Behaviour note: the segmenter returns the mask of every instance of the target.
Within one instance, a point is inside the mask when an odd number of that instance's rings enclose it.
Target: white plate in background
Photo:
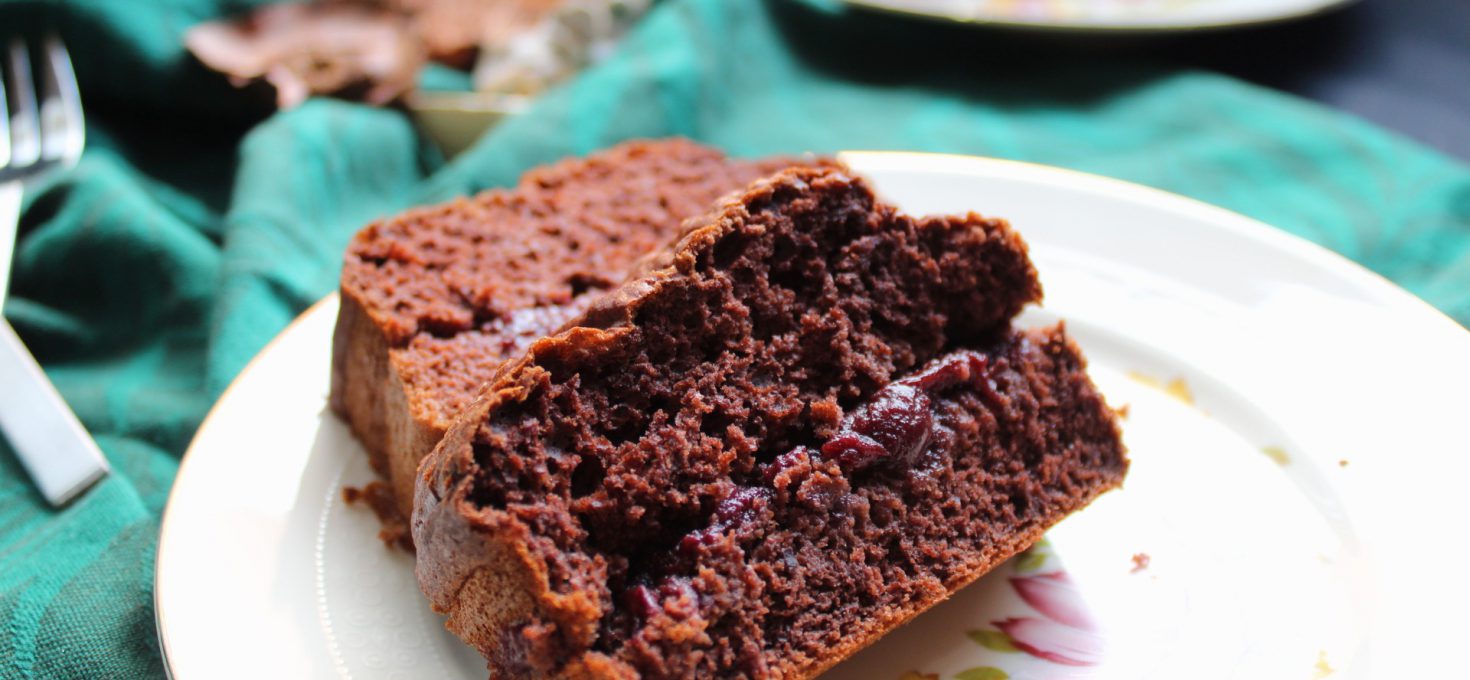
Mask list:
[[[1091,371],[1112,404],[1129,406],[1124,428],[1134,463],[1126,484],[1054,528],[1046,545],[1010,562],[823,677],[833,679],[1174,678],[1433,678],[1460,667],[1470,584],[1453,574],[1468,561],[1464,481],[1470,478],[1470,333],[1421,301],[1336,255],[1237,214],[1137,185],[1043,166],[958,156],[854,152],[842,157],[873,179],[880,193],[913,213],[979,210],[1007,217],[1030,243],[1047,292],[1045,307],[1025,314],[1024,325],[1064,318],[1091,360]],[[418,591],[409,556],[383,548],[371,513],[342,505],[340,487],[371,479],[363,451],[326,407],[335,297],[310,308],[250,363],[206,418],[181,465],[161,529],[155,592],[159,632],[170,674],[177,680],[236,678],[484,678],[484,662],[443,628]]]
[[[1348,4],[1353,0],[841,0],[853,6],[920,17],[995,27],[1076,32],[1171,32],[1259,25],[1298,19],[1319,14]]]

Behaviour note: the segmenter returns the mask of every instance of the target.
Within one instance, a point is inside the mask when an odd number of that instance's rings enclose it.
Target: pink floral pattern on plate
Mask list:
[[[1030,576],[1014,577],[1009,579],[1014,590],[1032,608],[1054,622],[1076,629],[1094,631],[1097,627],[1084,605],[1081,595],[1064,570]]]
[[[1049,544],[1043,540],[1010,562],[1017,575],[1008,577],[1006,581],[1025,609],[1006,611],[1004,617],[989,621],[996,628],[967,631],[969,638],[992,652],[1003,653],[1021,653],[1052,664],[1071,667],[1090,667],[1102,663],[1104,641],[1080,591],[1068,575],[1055,561],[1049,550]],[[996,667],[975,667],[971,671],[1005,673]],[[977,677],[1009,677],[993,675]]]
[[[1081,595],[1065,572],[1056,571],[1034,575],[1009,578],[1010,584],[1023,601],[1043,617],[1017,616],[991,622],[1007,636],[1016,648],[1030,655],[1058,664],[1073,666],[1093,666],[1101,660],[1103,640],[1096,632],[1096,625],[1085,608]]]

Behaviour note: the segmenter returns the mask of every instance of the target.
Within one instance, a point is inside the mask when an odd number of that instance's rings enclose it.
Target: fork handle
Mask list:
[[[22,184],[18,181],[0,182],[0,307],[6,299],[16,239],[21,206]],[[2,110],[0,115],[6,115]]]
[[[110,469],[98,447],[21,341],[7,321],[0,320],[0,386],[0,427],[19,459],[47,500],[55,507],[63,506],[108,473]]]

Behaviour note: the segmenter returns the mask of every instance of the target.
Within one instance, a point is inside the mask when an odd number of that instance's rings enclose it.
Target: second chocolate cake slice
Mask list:
[[[561,333],[534,342],[524,358],[502,366],[479,400],[461,415],[421,470],[413,526],[421,585],[452,630],[483,653],[497,678],[806,678],[817,674],[944,598],[1036,540],[1047,527],[1121,482],[1127,466],[1113,415],[1085,375],[1083,359],[1060,327],[1025,333],[1011,330],[1010,319],[1041,292],[1022,241],[1003,221],[976,216],[914,219],[876,201],[865,183],[838,169],[792,169],[729,198]]]
[[[516,187],[410,211],[365,227],[347,248],[341,282],[341,306],[334,337],[331,403],[367,450],[373,467],[383,480],[361,491],[384,519],[383,538],[404,543],[417,467],[445,432],[454,415],[465,408],[501,362],[518,357],[532,341],[556,330],[622,279],[631,263],[675,237],[683,220],[701,214],[717,198],[799,162],[822,164],[821,159],[736,160],[717,150],[682,139],[631,141],[582,159],[570,159],[526,173]]]

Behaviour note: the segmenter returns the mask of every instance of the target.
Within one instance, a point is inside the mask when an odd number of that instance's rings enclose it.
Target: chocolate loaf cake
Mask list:
[[[406,518],[411,510],[414,474],[419,462],[439,440],[455,414],[468,404],[503,359],[521,354],[530,342],[553,331],[582,310],[586,302],[621,281],[632,261],[673,239],[682,220],[702,213],[719,197],[796,162],[790,159],[735,161],[714,150],[682,139],[627,143],[584,159],[570,160],[528,172],[517,187],[410,212],[363,228],[347,248],[341,282],[341,305],[334,340],[331,403],[369,452],[374,469],[388,482],[348,492],[349,500],[365,495],[385,521],[384,538],[407,544]]]
[[[864,182],[836,168],[795,168],[763,180],[721,203],[558,334],[533,342],[524,357],[500,366],[484,393],[459,417],[420,471],[413,524],[421,586],[450,628],[487,657],[494,678],[809,678],[845,658],[1036,541],[1048,527],[1122,481],[1127,465],[1114,417],[1085,374],[1083,359],[1062,328],[1014,332],[1009,320],[1041,292],[1023,242],[1003,221],[973,215],[915,219],[877,201]]]

